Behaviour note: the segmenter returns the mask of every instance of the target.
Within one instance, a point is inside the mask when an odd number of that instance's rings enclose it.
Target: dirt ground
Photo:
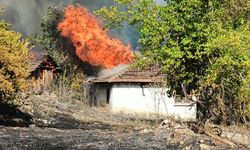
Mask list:
[[[0,126],[0,150],[74,150],[93,149],[97,150],[116,149],[177,149],[183,149],[187,150],[198,149],[206,150],[211,149],[249,149],[249,142],[250,132],[247,128],[241,135],[239,131],[226,129],[222,132],[223,139],[227,139],[228,142],[222,141],[204,134],[198,134],[189,129],[187,125],[179,122],[175,122],[168,119],[163,123],[164,118],[151,120],[143,120],[139,118],[132,118],[122,114],[115,115],[109,112],[108,108],[94,108],[83,106],[78,100],[61,100],[54,95],[48,94],[50,95],[36,95],[31,98],[32,104],[32,110],[31,112],[33,119],[30,125],[26,127],[14,127]],[[238,139],[228,138],[231,134],[235,137],[237,133]]]

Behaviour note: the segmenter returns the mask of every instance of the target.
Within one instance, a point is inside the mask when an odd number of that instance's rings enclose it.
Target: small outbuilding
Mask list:
[[[58,64],[48,55],[43,55],[35,56],[33,55],[30,61],[30,69],[29,67],[30,73],[30,78],[32,82],[32,91],[35,92],[42,92],[46,90],[50,89],[52,82],[62,70]]]
[[[109,106],[113,113],[121,113],[133,115],[149,116],[154,115],[159,115],[170,116],[181,119],[185,121],[196,121],[196,103],[185,99],[181,100],[175,96],[170,97],[168,93],[168,89],[166,85],[164,85],[165,81],[164,75],[161,73],[161,69],[158,65],[154,65],[149,67],[142,69],[130,67],[124,70],[118,74],[105,78],[98,78],[90,80],[90,88],[89,92],[90,102],[91,105],[100,106]]]

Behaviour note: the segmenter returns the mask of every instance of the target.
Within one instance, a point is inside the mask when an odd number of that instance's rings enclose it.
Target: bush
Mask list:
[[[29,52],[28,43],[26,40],[22,41],[21,39],[21,35],[18,33],[9,29],[8,30],[8,25],[5,21],[0,21],[0,103],[10,104],[13,105],[17,105],[19,101],[17,99],[20,94],[20,93],[24,91],[28,85],[27,84],[28,70]]]
[[[236,30],[221,30],[216,38],[212,38],[207,44],[207,48],[211,53],[213,57],[210,57],[210,63],[208,68],[204,77],[200,82],[201,89],[199,90],[202,94],[201,99],[206,106],[204,109],[203,115],[207,115],[212,114],[216,116],[219,122],[224,121],[245,122],[250,115],[250,104],[250,50],[249,52],[250,46],[250,25],[246,25]]]

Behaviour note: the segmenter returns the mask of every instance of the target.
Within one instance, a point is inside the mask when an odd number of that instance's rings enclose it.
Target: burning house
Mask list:
[[[191,102],[176,102],[175,97],[169,97],[167,93],[169,90],[158,85],[164,83],[164,79],[162,75],[159,74],[159,67],[155,66],[152,66],[144,70],[129,68],[115,75],[108,77],[92,79],[89,81],[90,85],[89,96],[90,94],[90,103],[93,105],[104,106],[109,104],[113,113],[122,112],[132,114],[157,114],[172,115],[187,120],[195,120],[196,116],[196,105]],[[70,5],[65,10],[64,19],[58,25],[58,31],[60,31],[61,36],[70,39],[75,49],[75,53],[81,61],[86,62],[93,66],[107,69],[111,69],[122,64],[127,65],[133,63],[134,59],[134,55],[130,45],[124,45],[122,41],[116,38],[110,37],[107,31],[101,25],[98,19],[84,7],[79,5],[75,6]]]
[[[30,69],[29,67],[30,73],[30,78],[32,82],[32,91],[37,92],[41,92],[45,90],[48,90],[51,86],[51,84],[53,80],[57,75],[59,73],[62,71],[58,64],[49,56],[47,55],[41,55],[39,56],[33,56],[33,57],[30,62]]]
[[[155,65],[142,70],[141,69],[131,68],[126,69],[119,73],[109,77],[92,79],[90,80],[91,84],[90,93],[90,104],[100,106],[105,106],[109,105],[113,113],[122,113],[134,115],[142,115],[146,116],[155,115],[167,115],[182,119],[188,121],[194,121],[196,118],[196,105],[194,102],[186,100],[181,100],[176,97],[169,97],[168,92],[168,88],[164,84],[165,78],[160,72],[159,66]]]

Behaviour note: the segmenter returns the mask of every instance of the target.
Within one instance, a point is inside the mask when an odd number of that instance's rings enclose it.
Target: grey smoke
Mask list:
[[[156,4],[161,5],[165,5],[166,4],[166,0],[155,0]]]
[[[90,10],[94,10],[99,8],[102,6],[111,4],[111,0],[105,0],[105,2],[102,0],[0,0],[0,5],[4,6],[5,7],[5,11],[1,16],[1,18],[3,18],[8,22],[12,24],[12,28],[21,33],[25,37],[30,34],[31,34],[39,32],[39,28],[40,20],[41,16],[45,14],[48,7],[51,6],[62,8],[70,4],[74,4],[78,3],[82,4],[88,8]]]
[[[31,34],[40,33],[40,20],[41,16],[45,15],[48,7],[50,6],[63,9],[66,6],[70,4],[76,4],[78,3],[83,5],[89,9],[91,11],[97,10],[103,6],[109,6],[113,4],[113,0],[0,0],[0,5],[4,6],[5,7],[5,11],[4,13],[0,15],[0,19],[3,19],[2,18],[11,24],[12,24],[11,28],[21,33],[24,38]],[[122,39],[125,44],[130,44],[135,48],[137,44],[137,37],[138,37],[135,33],[134,29],[129,26],[130,25],[124,25],[124,29],[121,31],[116,31],[115,29],[115,35]]]
[[[107,78],[115,74],[117,74],[121,72],[129,67],[129,65],[122,64],[120,65],[119,65],[111,69],[102,69],[98,74],[98,78],[100,79]]]
[[[40,1],[42,0],[31,1],[33,0],[0,0],[0,5],[4,6],[5,10],[5,12],[1,15],[1,19],[2,18],[13,25],[11,27],[22,34],[25,38],[28,34],[31,34],[37,32],[39,28],[39,18],[43,12],[43,8],[45,7],[45,4]]]

